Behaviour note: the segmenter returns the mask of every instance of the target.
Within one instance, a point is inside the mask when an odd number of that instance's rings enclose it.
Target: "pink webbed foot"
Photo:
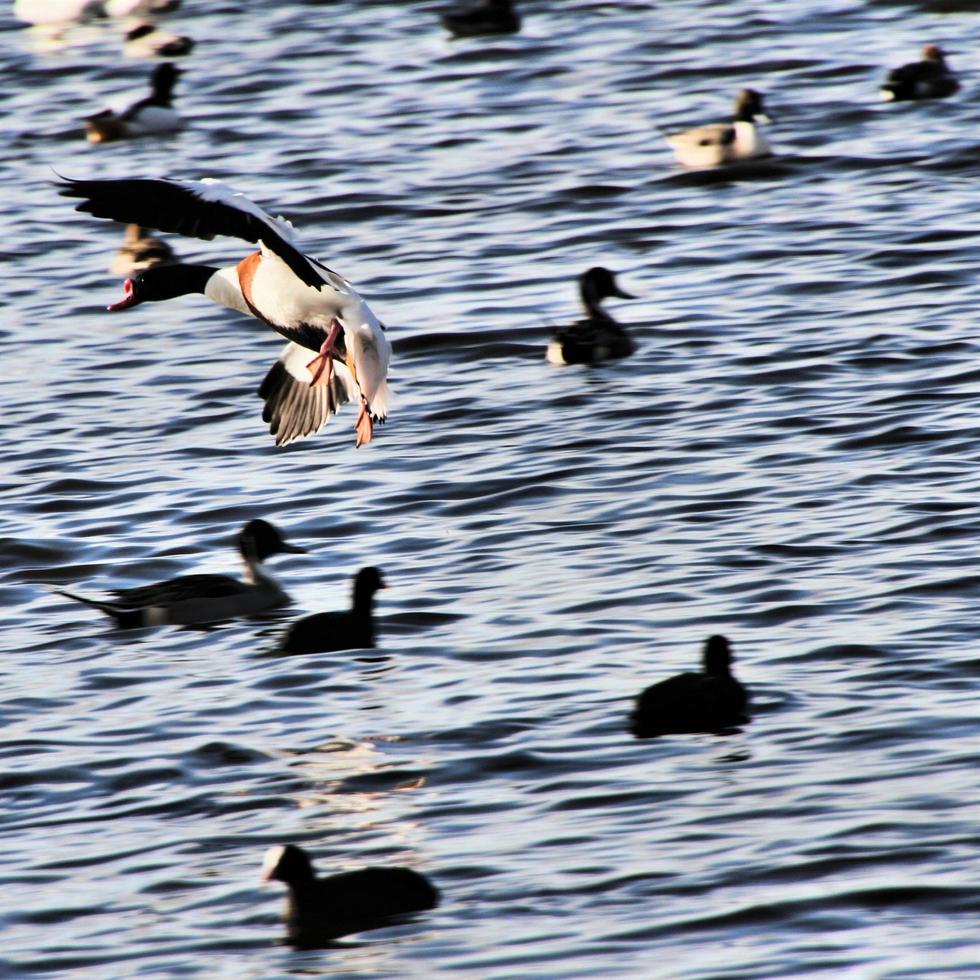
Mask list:
[[[322,385],[329,387],[332,380],[332,369],[335,341],[341,329],[341,325],[337,319],[333,319],[327,336],[320,348],[319,352],[306,366],[313,376],[309,384],[311,388],[318,384],[322,375],[326,370],[326,379]]]
[[[356,448],[371,441],[373,437],[373,421],[370,413],[367,408],[366,400],[362,396],[359,416],[356,425]]]

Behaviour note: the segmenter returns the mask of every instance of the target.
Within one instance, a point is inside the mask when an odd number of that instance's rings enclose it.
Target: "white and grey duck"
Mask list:
[[[754,89],[742,89],[736,97],[734,118],[731,122],[706,125],[664,136],[674,151],[676,159],[683,165],[693,168],[708,168],[731,163],[772,156],[772,148],[759,123],[768,121],[764,107],[763,96]]]

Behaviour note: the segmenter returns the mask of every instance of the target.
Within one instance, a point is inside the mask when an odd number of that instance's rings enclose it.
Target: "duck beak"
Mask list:
[[[625,299],[633,299],[638,298],[633,294],[629,293],[617,285],[614,290],[612,294],[617,297]]]
[[[285,542],[282,542],[279,550],[286,553],[305,554],[309,553],[307,548]]]
[[[119,311],[136,305],[140,302],[136,295],[133,279],[129,278],[124,281],[124,298],[107,306],[107,311]]]

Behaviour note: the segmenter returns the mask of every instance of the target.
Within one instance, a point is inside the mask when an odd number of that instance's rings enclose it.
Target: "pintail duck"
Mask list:
[[[751,89],[742,89],[736,98],[734,120],[730,123],[712,124],[672,134],[666,134],[667,141],[673,149],[678,162],[691,168],[703,168],[769,156],[773,153],[764,132],[757,126],[757,121],[769,121],[764,112],[762,95]]]
[[[178,35],[159,29],[156,25],[150,22],[142,22],[127,30],[124,36],[124,51],[128,57],[155,58],[174,58],[186,56],[193,50],[194,42],[190,37]]]
[[[263,860],[262,881],[279,880],[288,886],[286,925],[290,941],[301,946],[314,946],[341,936],[389,924],[396,917],[437,907],[440,896],[438,890],[428,879],[416,871],[401,867],[372,867],[318,878],[308,855],[301,847],[291,844],[270,847]]]
[[[182,127],[183,122],[172,106],[172,89],[181,73],[179,69],[170,62],[163,62],[155,67],[151,76],[151,95],[135,103],[121,113],[106,109],[85,119],[87,140],[93,143],[103,143],[125,138],[176,131]]]
[[[608,297],[631,299],[635,297],[619,287],[612,272],[602,267],[592,267],[579,277],[579,286],[586,317],[569,326],[557,331],[548,346],[546,354],[548,362],[556,365],[575,364],[596,364],[605,360],[624,357],[634,352],[635,344],[624,328],[613,319],[601,306],[602,300]]]
[[[245,582],[222,574],[192,574],[153,584],[111,592],[111,600],[96,600],[58,589],[59,594],[98,609],[114,619],[120,628],[136,628],[161,625],[193,625],[221,621],[264,612],[288,603],[290,599],[275,580],[263,567],[263,562],[272,555],[279,553],[306,553],[306,549],[286,542],[276,528],[265,520],[255,519],[246,523],[238,535],[237,544],[246,566]]]
[[[519,31],[521,24],[519,15],[513,8],[511,0],[486,0],[477,6],[448,12],[441,15],[442,24],[449,32],[458,37],[466,37],[495,34],[512,33]]]
[[[938,45],[929,44],[922,49],[923,60],[901,66],[890,71],[880,89],[882,100],[889,101],[913,100],[946,97],[956,92],[960,87],[959,82],[946,63],[944,53]]]
[[[641,739],[667,734],[694,733],[718,733],[749,721],[745,711],[748,699],[747,691],[731,673],[730,665],[733,658],[728,640],[721,635],[713,635],[705,643],[703,653],[704,672],[685,672],[657,683],[645,689],[637,698],[630,725],[633,734]]]
[[[109,308],[123,310],[146,300],[161,300],[200,291],[213,301],[262,320],[291,342],[266,378],[261,393],[266,402],[266,418],[281,444],[317,431],[342,401],[360,399],[360,412],[355,426],[357,447],[372,440],[374,423],[386,419],[390,389],[386,381],[391,349],[379,320],[349,282],[298,249],[294,230],[287,221],[273,218],[234,189],[216,180],[188,181],[153,179],[63,181],[60,194],[84,199],[75,210],[208,240],[219,233],[259,244],[259,248],[233,267],[183,266],[149,270],[136,280],[126,280],[124,299]]]
[[[374,624],[373,607],[375,592],[387,586],[380,571],[373,566],[361,569],[354,578],[352,607],[349,611],[320,613],[301,618],[291,625],[284,636],[280,648],[281,653],[313,653],[374,647]]]
[[[138,224],[129,224],[126,228],[123,243],[111,264],[109,272],[119,275],[130,276],[153,266],[171,264],[176,260],[171,246],[162,239],[145,234],[144,230]]]

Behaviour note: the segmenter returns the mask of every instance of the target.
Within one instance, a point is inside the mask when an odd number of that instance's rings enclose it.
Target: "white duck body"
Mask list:
[[[349,282],[312,259],[311,264],[324,280],[320,290],[299,282],[293,270],[273,251],[261,243],[261,251],[246,258],[238,267],[238,276],[242,294],[250,312],[262,319],[289,340],[308,350],[317,351],[336,320],[343,330],[347,365],[371,415],[381,421],[387,416],[390,393],[386,380],[390,357],[390,345],[377,318]]]

